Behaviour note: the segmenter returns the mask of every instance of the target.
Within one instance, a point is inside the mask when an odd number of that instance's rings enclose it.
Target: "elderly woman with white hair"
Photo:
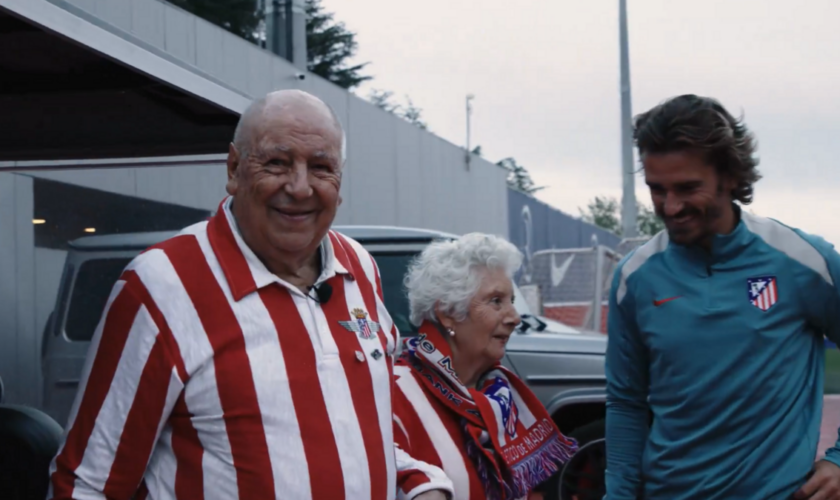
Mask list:
[[[491,235],[472,233],[455,240],[437,242],[428,246],[411,265],[405,282],[408,294],[411,322],[419,327],[420,336],[407,340],[395,368],[396,390],[394,396],[395,442],[414,458],[441,467],[454,483],[454,500],[505,500],[541,498],[541,485],[557,472],[576,450],[576,443],[562,435],[538,399],[518,377],[500,364],[507,343],[521,319],[514,307],[513,275],[521,265],[522,255],[510,242]],[[408,499],[424,490],[424,477],[419,474],[413,479],[410,471],[401,472],[402,494]]]

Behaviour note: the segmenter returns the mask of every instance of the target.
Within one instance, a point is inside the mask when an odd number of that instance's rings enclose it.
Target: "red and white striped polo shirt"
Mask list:
[[[394,446],[392,416],[393,354],[399,335],[384,305],[377,267],[369,254],[356,242],[332,230],[321,246],[323,271],[316,284],[329,283],[334,290],[330,299],[321,304],[271,273],[241,239],[227,199],[213,218],[185,229],[179,235],[144,252],[129,265],[113,289],[93,340],[63,446],[51,466],[51,499],[86,498],[130,499],[137,490],[153,499],[225,500],[238,499],[394,499],[397,495],[397,474],[423,485],[417,491],[452,488],[440,469],[414,460]]]

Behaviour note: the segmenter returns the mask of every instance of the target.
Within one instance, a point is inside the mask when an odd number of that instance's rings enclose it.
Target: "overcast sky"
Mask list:
[[[537,197],[573,215],[595,195],[621,196],[620,174],[618,0],[322,0],[323,5],[358,35],[358,62],[371,61],[365,71],[376,78],[355,92],[364,97],[371,87],[393,91],[396,97],[411,96],[433,132],[460,146],[465,143],[465,94],[475,93],[472,144],[481,144],[484,156],[493,161],[511,155],[528,168],[537,184],[548,186]],[[742,113],[758,138],[762,174],[751,210],[840,243],[840,175],[836,161],[840,158],[840,2],[833,0],[700,0],[628,0],[633,114],[645,111],[667,97],[690,92],[716,97],[736,115]],[[637,176],[638,199],[650,203],[642,178]]]

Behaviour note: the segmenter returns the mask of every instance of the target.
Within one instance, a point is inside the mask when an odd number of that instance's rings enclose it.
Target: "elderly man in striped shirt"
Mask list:
[[[241,499],[392,500],[398,495],[398,482],[419,485],[400,498],[431,500],[448,498],[453,486],[441,470],[415,460],[394,445],[392,430],[392,358],[399,335],[384,305],[377,267],[371,256],[356,242],[329,229],[338,207],[346,138],[338,120],[328,106],[307,92],[280,90],[254,103],[242,116],[228,154],[228,194],[215,216],[144,252],[127,267],[111,293],[92,345],[64,443],[52,464],[50,499]]]

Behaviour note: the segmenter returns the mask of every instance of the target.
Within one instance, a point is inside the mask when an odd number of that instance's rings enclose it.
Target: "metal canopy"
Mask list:
[[[240,112],[250,103],[248,97],[212,81],[192,70],[44,0],[0,0],[0,161],[75,159],[166,156],[226,153]]]

